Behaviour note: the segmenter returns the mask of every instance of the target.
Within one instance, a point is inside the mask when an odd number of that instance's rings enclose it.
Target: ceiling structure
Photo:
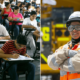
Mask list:
[[[57,4],[52,7],[73,7],[74,9],[74,11],[80,11],[80,0],[55,0]],[[41,0],[41,4],[42,2],[42,0]]]

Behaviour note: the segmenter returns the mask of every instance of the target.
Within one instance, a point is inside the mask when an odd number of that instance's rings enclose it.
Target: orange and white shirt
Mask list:
[[[54,54],[48,56],[48,64],[51,68],[55,70],[60,69],[60,80],[80,80],[80,72],[79,74],[80,70],[80,43],[75,44],[73,48],[72,47],[72,43],[70,42],[61,47],[57,50],[56,50]]]

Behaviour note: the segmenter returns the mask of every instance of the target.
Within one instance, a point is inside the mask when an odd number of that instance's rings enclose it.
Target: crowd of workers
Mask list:
[[[0,46],[1,47],[0,52],[0,58],[18,58],[19,56],[19,54],[29,57],[33,57],[34,54],[36,50],[36,41],[38,44],[38,48],[40,46],[40,42],[38,39],[38,43],[37,41],[37,39],[41,38],[40,37],[40,3],[36,3],[36,1],[32,0],[33,1],[27,0],[16,0],[18,1],[14,0],[0,0],[0,40],[10,40],[5,43],[5,44]],[[27,80],[34,80],[35,74],[35,68],[34,64],[30,63],[23,63],[21,64],[15,64],[8,69],[8,72],[11,78],[11,80],[18,80],[18,76],[16,72],[16,70],[20,68],[20,69],[27,70],[29,72],[28,75]],[[32,29],[32,30],[27,36],[26,34],[26,29]],[[29,51],[28,48],[26,51],[26,47],[28,46],[30,47]],[[8,66],[11,64],[7,63],[6,66]],[[14,52],[15,54],[12,53]],[[28,30],[27,32],[29,32]],[[24,66],[21,66],[22,65]]]

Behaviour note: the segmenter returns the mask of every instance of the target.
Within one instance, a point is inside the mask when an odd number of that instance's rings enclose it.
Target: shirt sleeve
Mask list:
[[[66,51],[61,49],[61,50],[56,51],[56,52],[51,55],[48,56],[48,64],[51,68],[55,70],[58,69],[60,64],[62,64],[65,59],[67,59],[68,56],[66,56]],[[68,51],[67,52],[68,54]]]
[[[25,18],[23,22],[23,25],[27,25],[27,19]]]
[[[3,53],[7,54],[9,47],[9,42],[8,41],[0,48],[5,52]]]
[[[20,14],[21,18],[23,18],[22,14]]]
[[[8,17],[12,17],[12,11],[8,16]]]
[[[80,65],[77,69],[76,66],[76,65],[80,64],[80,62],[79,62],[76,60],[80,58],[76,55],[80,55],[80,54],[76,54],[79,52],[72,50],[66,49],[63,49],[59,50],[53,54],[48,56],[48,64],[51,68],[55,70],[59,68],[64,71],[70,71],[68,72],[77,71],[79,70],[80,72],[80,67],[79,69]]]
[[[26,52],[26,47],[22,49],[21,54],[22,55],[24,55]]]
[[[2,35],[5,36],[9,36],[9,34],[5,27],[2,25],[3,27]]]

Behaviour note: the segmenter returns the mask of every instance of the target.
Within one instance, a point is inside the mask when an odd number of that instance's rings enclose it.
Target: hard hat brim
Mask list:
[[[78,21],[79,22],[80,21],[80,17],[76,17],[74,18],[68,19],[66,23],[66,24],[68,28],[68,24],[70,24],[72,22]]]
[[[66,23],[67,24],[71,23],[69,22],[80,21],[80,17],[76,17],[74,18],[68,19]]]

